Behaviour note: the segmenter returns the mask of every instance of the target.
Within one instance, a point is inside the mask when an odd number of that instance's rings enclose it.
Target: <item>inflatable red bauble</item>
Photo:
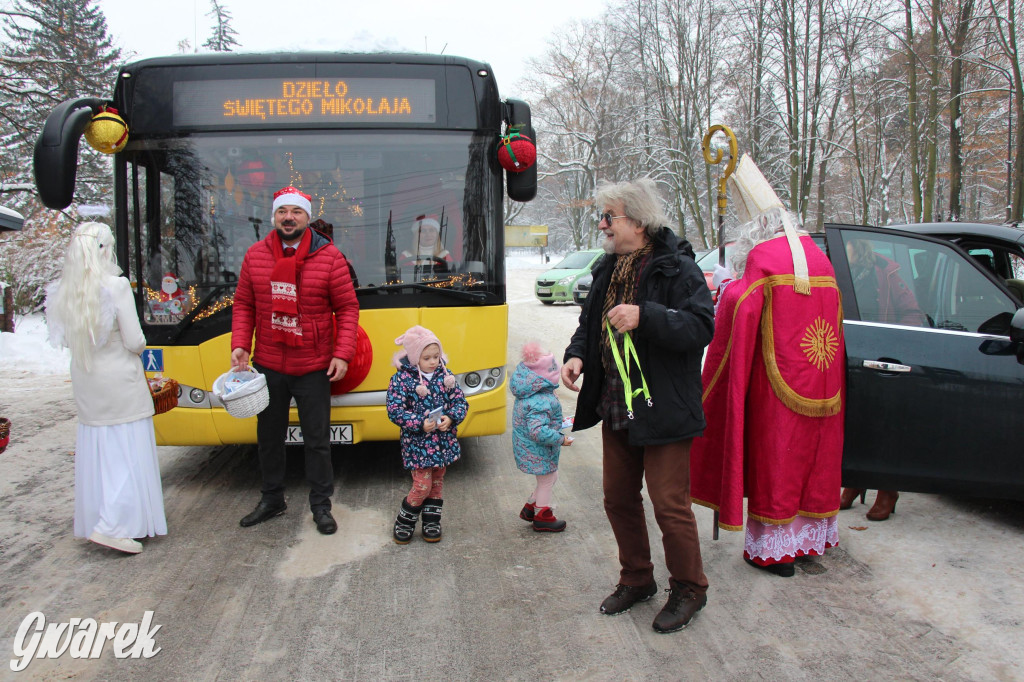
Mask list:
[[[331,395],[342,395],[358,387],[368,375],[372,364],[373,356],[372,345],[366,331],[359,325],[357,329],[356,348],[354,359],[349,363],[347,374],[342,379],[331,384]]]
[[[515,130],[501,138],[497,150],[498,161],[505,170],[516,173],[525,171],[536,162],[536,146],[531,139]]]

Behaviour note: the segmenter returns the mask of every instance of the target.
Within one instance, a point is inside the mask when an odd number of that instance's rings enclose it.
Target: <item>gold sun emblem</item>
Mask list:
[[[800,344],[809,362],[814,365],[820,371],[829,368],[834,360],[838,347],[838,338],[833,327],[820,316],[808,327]]]

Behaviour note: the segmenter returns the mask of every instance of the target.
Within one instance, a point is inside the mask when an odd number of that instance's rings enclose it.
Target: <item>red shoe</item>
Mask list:
[[[534,503],[528,501],[524,506],[519,515],[520,518],[524,520],[532,523],[535,517],[535,512],[536,508]]]
[[[566,522],[555,517],[550,507],[537,507],[535,511],[533,522],[533,530],[536,532],[562,532],[566,526]]]

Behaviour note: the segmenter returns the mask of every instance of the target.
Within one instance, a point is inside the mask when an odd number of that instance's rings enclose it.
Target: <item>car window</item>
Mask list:
[[[913,326],[923,326],[963,331],[1008,334],[1009,321],[1016,309],[1014,302],[975,267],[975,263],[984,266],[976,256],[971,262],[947,245],[912,238],[849,230],[842,232],[857,306],[861,320]]]
[[[587,267],[594,258],[596,254],[592,252],[580,251],[568,255],[560,262],[554,266],[554,269],[583,269]]]
[[[699,257],[696,262],[704,273],[710,273],[714,271],[714,267],[719,263],[719,250],[716,248]],[[725,248],[726,256],[726,263],[729,264],[733,251],[733,247],[732,243],[727,243]]]

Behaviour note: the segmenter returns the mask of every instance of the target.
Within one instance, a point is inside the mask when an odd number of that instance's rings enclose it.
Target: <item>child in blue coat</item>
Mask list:
[[[536,342],[528,342],[523,348],[522,355],[523,359],[517,366],[510,380],[510,389],[515,397],[513,416],[513,450],[518,468],[526,473],[535,475],[537,480],[535,489],[520,513],[522,519],[532,522],[534,532],[561,532],[566,528],[566,522],[555,517],[550,507],[551,493],[558,476],[557,471],[561,446],[570,446],[573,440],[560,432],[563,417],[560,404],[554,393],[559,381],[560,365],[551,353],[547,352]]]
[[[404,349],[395,354],[394,361],[397,370],[390,382],[386,399],[386,408],[390,420],[401,428],[400,442],[404,468],[412,471],[413,484],[409,493],[403,500],[393,530],[394,542],[407,545],[413,536],[416,523],[422,511],[422,533],[424,541],[435,542],[442,540],[441,519],[443,481],[447,466],[459,459],[461,453],[456,430],[467,414],[468,404],[452,373],[448,369],[440,340],[430,330],[418,325],[412,327],[394,341]]]

